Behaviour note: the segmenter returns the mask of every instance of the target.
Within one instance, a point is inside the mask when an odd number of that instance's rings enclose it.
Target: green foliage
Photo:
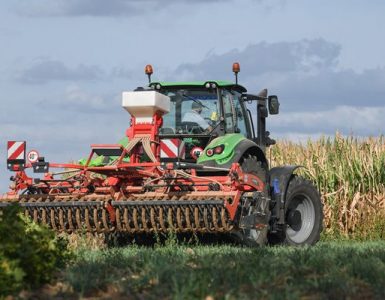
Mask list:
[[[47,228],[38,225],[21,215],[20,210],[17,206],[10,206],[0,211],[0,296],[14,293],[23,288],[33,288],[50,281],[53,276],[55,271],[64,266],[69,257],[69,253],[67,250],[67,244],[65,240],[60,238],[55,237],[54,233]]]
[[[241,248],[227,245],[223,246],[199,246],[179,245],[172,240],[163,246],[158,245],[154,248],[132,246],[124,248],[116,248],[85,252],[79,255],[75,263],[67,269],[65,278],[78,294],[86,297],[111,296],[108,291],[116,291],[116,297],[155,299],[205,299],[208,295],[218,299],[297,299],[301,298],[314,299],[361,299],[384,298],[385,270],[385,242],[350,243],[344,242],[320,243],[316,246],[298,248],[284,247]]]

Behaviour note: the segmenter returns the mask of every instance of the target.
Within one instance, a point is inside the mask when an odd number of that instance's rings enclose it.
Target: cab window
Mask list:
[[[226,128],[226,132],[230,133],[234,132],[235,133],[240,133],[247,137],[247,129],[246,124],[247,118],[245,118],[245,113],[241,106],[240,99],[241,95],[235,91],[231,91],[223,90],[223,100],[225,119]]]
[[[204,131],[214,127],[219,121],[219,103],[216,90],[198,89],[172,89],[168,90],[161,90],[162,93],[170,97],[170,112],[163,116],[163,125],[161,131],[162,134],[172,133],[191,134],[197,133],[195,134],[203,133]]]

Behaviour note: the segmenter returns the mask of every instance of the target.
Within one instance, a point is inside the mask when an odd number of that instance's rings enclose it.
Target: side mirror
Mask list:
[[[277,96],[276,95],[272,95],[268,97],[268,105],[269,113],[272,115],[279,114],[279,108],[280,104]]]

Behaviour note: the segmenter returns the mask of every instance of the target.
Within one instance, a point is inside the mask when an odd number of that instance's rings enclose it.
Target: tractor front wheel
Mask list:
[[[320,234],[322,230],[323,214],[322,204],[320,196],[315,186],[310,181],[298,176],[296,176],[290,181],[286,195],[285,208],[285,224],[282,232],[278,235],[273,235],[273,244],[284,244],[297,246],[306,245],[313,245],[320,240]]]

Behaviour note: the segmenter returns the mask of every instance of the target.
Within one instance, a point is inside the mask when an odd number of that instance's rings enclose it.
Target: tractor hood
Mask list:
[[[234,150],[241,141],[245,139],[244,135],[237,133],[232,134],[228,134],[224,136],[218,137],[211,141],[204,150],[199,157],[197,163],[203,163],[209,161],[215,160],[218,165],[223,165],[230,161],[234,155]]]

